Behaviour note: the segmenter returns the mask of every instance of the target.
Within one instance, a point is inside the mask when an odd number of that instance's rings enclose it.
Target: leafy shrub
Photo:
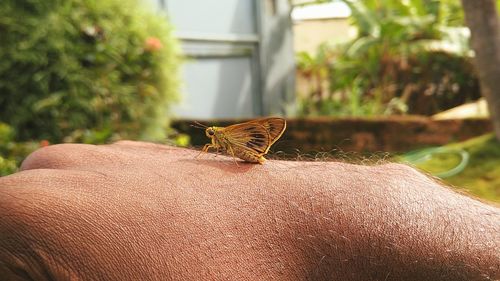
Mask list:
[[[311,83],[310,94],[299,103],[299,112],[304,115],[367,115],[400,114],[408,113],[430,115],[480,97],[479,83],[468,54],[469,50],[465,33],[458,26],[463,25],[463,14],[455,12],[461,10],[459,2],[434,0],[424,1],[411,1],[387,0],[383,5],[377,0],[356,1],[344,0],[352,10],[351,21],[358,31],[358,36],[343,45],[331,46],[327,44],[320,46],[315,57],[299,54],[299,75],[316,78],[311,81],[323,79],[326,83]]]
[[[171,28],[165,18],[146,11],[140,2],[135,0],[3,0],[0,7],[0,119],[14,128],[17,140],[46,139],[52,142],[68,141],[101,142],[121,138],[159,139],[165,136],[169,105],[176,99],[178,87],[177,75],[179,62],[177,45],[172,36]]]
[[[42,146],[48,145],[48,142],[46,140],[39,143],[35,142],[26,142],[18,143],[14,142],[14,131],[11,127],[4,123],[0,123],[0,176],[4,176],[15,172],[21,163],[24,158],[29,154],[38,148]]]

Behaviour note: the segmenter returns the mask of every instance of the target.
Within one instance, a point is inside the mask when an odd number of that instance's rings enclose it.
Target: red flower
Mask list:
[[[41,140],[39,144],[41,148],[42,147],[45,147],[50,145],[49,141],[47,140]]]
[[[150,37],[146,39],[145,46],[145,50],[152,52],[155,51],[159,50],[163,47],[162,43],[158,38],[154,37]]]

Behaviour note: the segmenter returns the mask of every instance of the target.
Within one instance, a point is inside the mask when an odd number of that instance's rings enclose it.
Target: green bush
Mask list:
[[[342,0],[351,8],[352,14],[350,19],[357,32],[357,36],[344,44],[331,45],[327,43],[319,47],[315,55],[298,54],[298,74],[307,79],[311,85],[299,103],[299,113],[303,115],[368,115],[413,114],[430,115],[479,98],[480,94],[478,79],[471,62],[467,33],[462,29],[457,27],[463,26],[463,15],[459,1],[444,0],[412,1],[386,0],[382,6],[379,0],[356,1],[352,0]]]
[[[120,138],[143,139],[162,139],[168,126],[168,106],[177,99],[179,61],[178,46],[172,36],[172,30],[165,18],[147,11],[138,0],[3,0],[0,5],[0,121],[10,124],[18,141],[47,139],[51,142],[71,141],[102,142]]]
[[[15,172],[22,162],[26,156],[38,148],[42,146],[48,145],[48,142],[45,140],[39,143],[35,142],[26,142],[18,143],[14,142],[14,131],[11,127],[4,123],[0,123],[0,176],[4,176]]]

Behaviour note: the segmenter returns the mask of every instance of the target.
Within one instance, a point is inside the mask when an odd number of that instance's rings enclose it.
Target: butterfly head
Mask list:
[[[205,132],[207,137],[212,138],[214,137],[215,133],[215,128],[213,127],[209,127],[207,128],[206,128]]]

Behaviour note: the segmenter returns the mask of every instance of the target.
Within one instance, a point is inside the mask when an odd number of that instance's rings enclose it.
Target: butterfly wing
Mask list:
[[[276,142],[283,133],[286,128],[286,123],[285,119],[274,117],[266,118],[254,120],[248,122],[232,125],[224,128],[224,134],[229,144],[237,146],[240,149],[251,151],[251,152],[260,156],[266,154],[273,143]]]
[[[286,120],[282,118],[274,117],[270,117],[272,118],[267,118],[256,120],[258,122],[262,124],[266,129],[269,133],[270,141],[270,143],[266,152],[267,154],[267,152],[272,144],[273,144],[281,137],[284,132],[286,128]]]

